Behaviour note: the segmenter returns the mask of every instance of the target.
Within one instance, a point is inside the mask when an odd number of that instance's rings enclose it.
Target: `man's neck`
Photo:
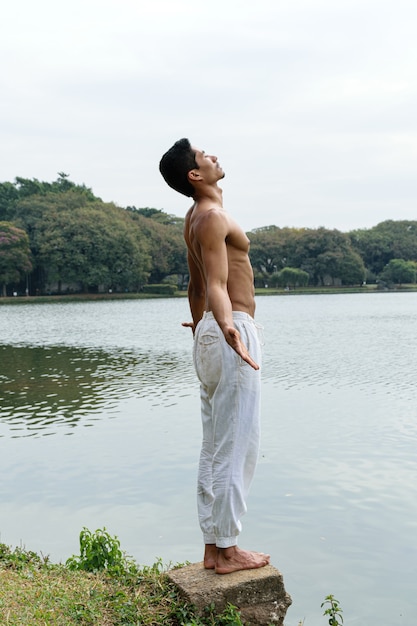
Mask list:
[[[218,205],[223,206],[222,193],[222,189],[216,185],[203,185],[196,190],[193,198],[196,203],[207,201],[213,202]]]

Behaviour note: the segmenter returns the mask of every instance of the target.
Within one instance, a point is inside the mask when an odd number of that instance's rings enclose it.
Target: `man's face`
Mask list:
[[[223,170],[220,165],[216,156],[207,154],[202,150],[196,149],[198,148],[193,148],[195,155],[195,160],[198,166],[198,171],[202,177],[204,181],[208,183],[215,182],[223,178],[224,178],[225,174]]]

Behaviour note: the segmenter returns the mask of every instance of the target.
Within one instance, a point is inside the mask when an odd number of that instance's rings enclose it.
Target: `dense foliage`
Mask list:
[[[26,273],[30,271],[32,267],[30,256],[29,240],[25,231],[14,226],[8,222],[0,222],[0,285],[3,285],[3,295],[6,295],[6,285],[9,283],[19,281],[21,273]]]
[[[32,294],[109,291],[122,292],[139,292],[147,282],[161,282],[169,277],[175,282],[182,284],[187,274],[186,251],[182,236],[182,220],[155,209],[121,208],[112,203],[105,203],[87,188],[71,182],[63,172],[55,182],[47,183],[17,177],[14,183],[0,183],[0,220],[4,220],[0,232],[0,282],[4,286],[2,292],[7,293],[28,291]],[[6,235],[12,228],[20,231],[29,243],[32,265],[19,259],[13,264],[10,250],[4,243]]]
[[[313,229],[280,228],[273,226],[257,229],[249,234],[251,241],[251,258],[255,273],[255,281],[258,286],[271,285],[304,286],[306,276],[300,275],[298,281],[295,272],[288,273],[288,268],[301,270],[308,275],[308,283],[315,286],[326,285],[360,285],[366,282],[379,282],[387,286],[404,283],[415,283],[417,264],[417,221],[394,221],[390,220],[381,223],[371,229],[357,230],[347,233],[323,228]]]
[[[0,183],[0,291],[5,295],[28,293],[32,294],[86,292],[139,292],[146,286],[167,283],[181,289],[186,288],[188,278],[185,244],[183,238],[183,219],[154,208],[119,207],[113,203],[105,203],[84,185],[76,185],[62,171],[53,183],[17,177],[14,182]],[[383,286],[416,282],[417,258],[417,221],[398,221],[388,220],[371,228],[344,233],[335,229],[281,228],[274,225],[256,229],[247,234],[251,241],[250,257],[254,270],[256,287],[283,287],[361,285],[367,282],[378,282]]]
[[[271,283],[277,274],[277,285],[285,281],[284,276],[289,276],[288,268],[299,269],[308,275],[309,283],[313,285],[361,285],[365,279],[365,267],[361,257],[354,249],[348,235],[336,230],[329,230],[324,228],[314,229],[279,228],[275,226],[258,229],[249,234],[251,241],[251,258],[255,273],[255,279],[258,286]],[[305,284],[305,277],[300,274],[299,285]],[[287,280],[287,286],[294,286],[294,281]]]

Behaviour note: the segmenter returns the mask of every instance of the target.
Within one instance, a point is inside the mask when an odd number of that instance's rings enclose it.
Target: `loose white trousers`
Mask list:
[[[205,312],[195,331],[193,356],[195,369],[200,382],[202,427],[203,436],[198,475],[197,498],[199,521],[205,544],[216,544],[220,549],[236,545],[241,528],[241,518],[247,510],[246,499],[254,474],[259,452],[260,424],[260,371],[254,369],[240,358],[234,350],[228,345],[220,328],[211,312]],[[261,346],[257,326],[251,316],[242,312],[233,312],[234,325],[240,333],[242,340],[254,361],[261,365]]]

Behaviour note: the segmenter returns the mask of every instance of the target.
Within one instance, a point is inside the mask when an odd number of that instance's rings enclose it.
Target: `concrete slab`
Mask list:
[[[184,600],[188,603],[194,605],[198,614],[202,615],[206,606],[214,605],[216,614],[222,613],[229,603],[238,608],[245,623],[255,626],[266,626],[272,624],[282,626],[288,608],[292,602],[291,598],[284,588],[283,576],[276,568],[270,565],[257,569],[240,571],[225,575],[218,575],[212,570],[205,569],[202,562],[171,570],[167,573],[170,580],[175,584]]]

